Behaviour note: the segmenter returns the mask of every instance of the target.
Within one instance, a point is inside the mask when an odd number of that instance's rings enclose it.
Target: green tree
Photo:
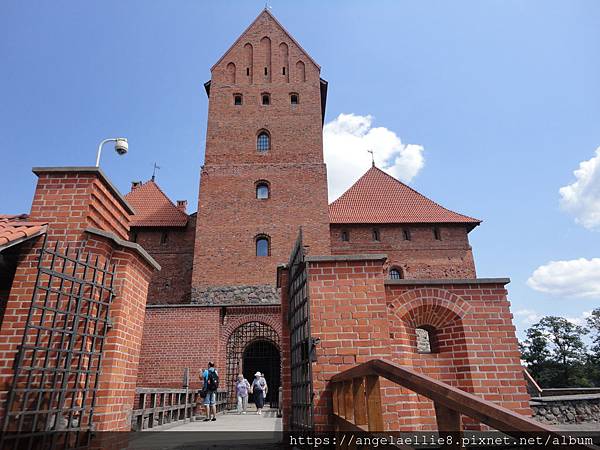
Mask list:
[[[596,308],[592,312],[590,316],[586,319],[588,327],[590,328],[592,335],[592,343],[591,352],[588,365],[588,372],[593,381],[596,386],[600,386],[600,308]]]

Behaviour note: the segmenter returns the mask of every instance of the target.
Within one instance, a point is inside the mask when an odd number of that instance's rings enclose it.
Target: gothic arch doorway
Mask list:
[[[256,371],[264,372],[269,388],[268,399],[273,405],[276,400],[281,375],[280,352],[280,339],[278,333],[270,326],[262,322],[252,321],[243,324],[234,330],[228,338],[226,350],[227,366],[227,380],[228,401],[227,406],[230,410],[235,407],[237,401],[235,391],[235,385],[238,373],[243,373],[250,383],[253,379]],[[267,365],[265,358],[266,354],[277,355],[278,359]],[[255,371],[251,372],[251,367],[255,367]],[[267,369],[273,373],[267,373]],[[271,381],[268,377],[273,377]],[[256,365],[262,365],[260,368]]]

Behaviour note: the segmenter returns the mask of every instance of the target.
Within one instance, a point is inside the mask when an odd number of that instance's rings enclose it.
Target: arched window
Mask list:
[[[435,227],[434,230],[434,238],[437,240],[441,240],[441,232],[439,227]]]
[[[270,191],[268,182],[264,181],[260,181],[256,183],[256,198],[259,199],[268,199],[270,196]]]
[[[263,130],[258,134],[257,141],[257,150],[263,152],[270,150],[270,136],[267,132]]]
[[[403,236],[404,240],[410,241],[411,239],[411,233],[409,229],[403,229]]]
[[[415,328],[417,352],[420,353],[436,353],[437,351],[435,337],[435,331],[432,327],[426,326],[422,326]]]
[[[349,235],[348,231],[344,231],[346,230],[342,231],[340,237],[343,242],[348,242],[349,240]]]
[[[403,274],[401,269],[399,268],[394,267],[389,270],[389,278],[393,280],[403,279]]]
[[[372,237],[373,241],[379,242],[380,240],[380,233],[379,229],[375,228],[372,231]]]
[[[242,105],[242,94],[234,94],[234,105],[238,106],[241,105]]]
[[[290,101],[292,105],[297,105],[299,102],[299,95],[296,93],[291,93],[290,96]]]
[[[262,104],[263,105],[270,105],[270,94],[266,93],[262,93],[264,94],[261,94]]]
[[[271,256],[270,255],[270,241],[268,236],[264,235],[260,235],[256,237],[256,256],[261,257]]]

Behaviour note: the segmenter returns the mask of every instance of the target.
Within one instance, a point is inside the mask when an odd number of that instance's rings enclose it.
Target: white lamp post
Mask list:
[[[97,155],[96,163],[96,167],[99,167],[100,158],[103,145],[109,142],[115,142],[115,150],[119,156],[125,155],[128,151],[128,142],[126,138],[110,138],[102,140],[99,145]]]

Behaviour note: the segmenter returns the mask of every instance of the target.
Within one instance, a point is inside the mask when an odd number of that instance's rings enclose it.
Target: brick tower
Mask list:
[[[326,254],[330,253],[326,174],[322,146],[322,133],[327,83],[320,78],[320,68],[279,23],[268,10],[264,10],[211,69],[211,80],[205,84],[209,105],[205,160],[201,175],[192,282],[192,303],[207,305],[271,304],[279,301],[274,287],[276,266],[287,261],[300,227],[311,253]]]

